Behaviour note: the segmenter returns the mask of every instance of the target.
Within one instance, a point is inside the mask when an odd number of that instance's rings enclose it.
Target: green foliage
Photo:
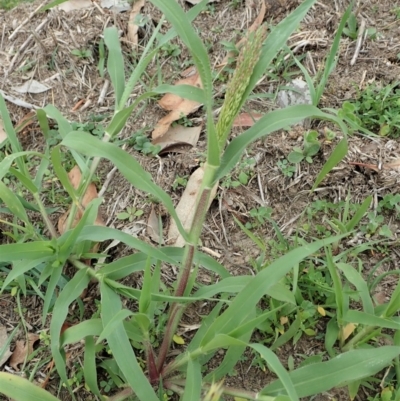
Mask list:
[[[19,3],[24,2],[33,2],[33,0],[0,0],[0,9],[10,10],[11,9],[17,6]]]
[[[351,39],[353,40],[357,39],[358,33],[358,27],[357,18],[355,14],[353,13],[351,13],[349,17],[347,22],[347,26],[343,29],[343,33]]]
[[[387,136],[391,138],[396,138],[400,137],[400,89],[397,88],[398,84],[394,83],[383,87],[376,84],[368,85],[365,89],[358,91],[358,95],[355,101],[351,102],[345,102],[342,107],[345,115],[353,119],[360,126],[381,136]]]
[[[290,164],[289,165],[289,161],[285,159],[284,159],[277,161],[277,166],[285,177],[291,178],[294,174],[296,171],[296,167]]]
[[[104,401],[105,393],[118,388],[115,399],[133,397],[141,401],[159,401],[174,392],[184,401],[203,400],[215,401],[221,394],[254,400],[296,401],[346,383],[356,383],[389,366],[400,353],[400,341],[395,337],[393,346],[380,346],[372,340],[387,328],[400,330],[396,315],[400,302],[400,283],[387,304],[375,308],[367,285],[353,263],[360,263],[356,251],[350,256],[340,248],[341,241],[352,233],[369,207],[369,198],[351,214],[348,201],[340,220],[331,220],[332,234],[309,243],[299,236],[293,241],[287,240],[271,217],[272,209],[264,207],[250,209],[249,216],[254,227],[270,223],[275,232],[275,255],[267,255],[267,246],[246,227],[240,226],[263,252],[254,264],[257,268],[254,275],[231,275],[226,268],[199,249],[200,237],[214,185],[234,176],[240,184],[246,185],[251,177],[253,166],[248,158],[234,171],[249,145],[255,141],[307,118],[317,118],[338,124],[344,136],[318,177],[316,186],[343,157],[347,148],[347,127],[337,114],[319,110],[316,104],[295,106],[267,113],[249,129],[226,144],[229,128],[253,89],[315,1],[306,0],[265,37],[263,26],[242,49],[218,122],[214,123],[214,98],[211,66],[206,47],[190,23],[208,4],[203,0],[186,14],[176,1],[150,0],[174,27],[162,37],[159,33],[162,23],[156,28],[135,68],[127,79],[117,28],[106,28],[103,40],[108,54],[106,68],[115,92],[115,110],[108,124],[96,120],[82,124],[69,123],[52,104],[36,112],[46,140],[46,147],[42,153],[23,151],[1,95],[0,112],[12,151],[0,161],[1,197],[12,218],[9,243],[0,245],[0,262],[5,270],[2,292],[18,285],[22,292],[35,291],[43,300],[42,323],[51,315],[49,337],[42,335],[49,344],[58,374],[73,401],[75,385],[85,385],[93,395]],[[134,110],[155,95],[167,92],[201,102],[206,114],[207,154],[192,226],[186,230],[179,219],[170,195],[156,184],[135,158],[122,147],[118,137]],[[174,220],[185,243],[185,247],[154,246],[122,230],[94,225],[101,200],[95,199],[83,209],[80,203],[103,158],[110,162],[133,187],[161,204]],[[177,34],[188,48],[203,84],[202,89],[163,85],[144,93],[127,106],[127,102],[149,63]],[[260,357],[277,378],[258,393],[239,388],[224,387],[221,380],[233,371],[247,348]],[[274,352],[289,341],[296,343],[303,336],[318,338],[317,324],[324,314],[330,318],[325,339],[328,360],[312,359],[286,370]],[[51,163],[59,183],[71,199],[71,209],[64,234],[58,236],[42,197],[44,173]],[[197,302],[207,303],[210,308],[183,352],[166,360],[174,340],[183,340],[176,334],[185,306]],[[55,400],[54,396],[22,378],[0,372],[0,392],[18,401]],[[74,304],[82,306],[80,296],[92,280],[98,283],[100,297],[93,315],[80,311],[76,324],[62,332],[63,326]],[[71,376],[67,370],[65,345],[82,342],[84,349],[83,365]],[[97,252],[91,246],[108,240],[119,241],[129,249],[128,255],[114,259]],[[76,189],[69,182],[63,156],[64,152],[82,170],[82,179]],[[305,135],[302,156],[308,161],[320,148],[315,130]],[[157,154],[143,133],[137,133],[128,144],[140,151]],[[161,273],[166,262],[179,272],[171,287],[164,284]],[[219,276],[214,283],[205,286],[197,275],[199,268],[208,270],[211,277]],[[17,195],[3,182],[6,174],[19,182],[23,191]],[[219,364],[205,372],[208,362],[222,349],[227,350]],[[141,212],[130,206],[119,218],[133,221]],[[55,142],[50,140],[49,119],[56,120],[59,139]],[[141,286],[128,286],[126,277],[141,271]],[[347,323],[358,323],[351,339],[343,337]],[[265,341],[253,342],[255,330],[267,333]],[[40,159],[38,169],[32,169],[29,160],[33,157]],[[41,219],[33,218],[26,197]],[[77,224],[72,224],[79,207],[82,215]],[[70,277],[63,276],[66,263]],[[93,264],[83,263],[88,258]]]
[[[294,149],[288,156],[288,161],[292,163],[299,163],[305,159],[308,163],[312,163],[312,157],[316,155],[319,151],[321,146],[318,140],[318,132],[313,130],[304,134],[303,148],[298,147],[294,147]]]

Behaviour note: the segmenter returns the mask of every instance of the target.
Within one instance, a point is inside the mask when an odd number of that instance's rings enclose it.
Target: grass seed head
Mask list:
[[[260,57],[262,44],[266,35],[266,27],[262,24],[254,33],[250,33],[247,39],[241,49],[238,57],[236,69],[230,82],[225,96],[225,100],[221,112],[220,117],[216,126],[220,149],[222,149],[229,133],[231,126],[240,109],[242,103],[242,99],[250,80],[254,68]]]

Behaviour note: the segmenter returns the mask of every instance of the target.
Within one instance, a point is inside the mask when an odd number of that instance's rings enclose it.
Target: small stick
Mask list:
[[[103,196],[109,185],[114,176],[116,171],[117,171],[117,167],[113,167],[113,169],[108,173],[101,189],[98,194],[98,198],[103,197]]]
[[[80,99],[82,100],[79,100],[71,110],[71,112],[74,112],[78,110],[85,101],[85,99]]]
[[[45,1],[42,3],[30,14],[28,16],[14,31],[9,37],[8,40],[12,40],[25,24],[43,7],[47,2],[48,1]]]
[[[109,87],[109,80],[106,79],[104,82],[103,86],[101,90],[97,104],[102,105],[104,101],[106,95]]]
[[[18,106],[23,107],[29,109],[35,109],[33,110],[39,109],[39,107],[29,103],[17,98],[6,94],[4,91],[0,90],[0,94],[4,97],[3,98],[12,103]]]
[[[352,60],[351,59],[350,64],[352,67],[355,63],[357,59],[363,42],[364,34],[366,26],[366,22],[364,18],[362,18],[361,23],[359,28],[358,33],[357,41],[355,51]]]

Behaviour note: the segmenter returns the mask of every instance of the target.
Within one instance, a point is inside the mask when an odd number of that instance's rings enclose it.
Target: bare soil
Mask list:
[[[299,126],[287,131],[281,131],[255,143],[247,150],[247,156],[256,158],[257,164],[248,185],[235,188],[220,187],[210,210],[202,235],[202,245],[220,255],[219,261],[234,274],[252,274],[251,262],[260,253],[234,221],[234,216],[244,223],[251,220],[249,210],[262,206],[273,208],[272,216],[285,236],[289,237],[305,221],[304,211],[311,202],[320,199],[336,202],[345,198],[350,190],[353,202],[360,202],[372,193],[376,204],[386,193],[398,193],[397,171],[389,177],[347,163],[351,161],[376,164],[389,162],[399,157],[400,141],[383,138],[368,138],[355,134],[349,139],[350,149],[347,158],[332,171],[315,192],[310,190],[321,168],[342,136],[336,128],[322,122],[312,124],[323,135],[325,127],[333,128],[338,135],[332,142],[323,141],[321,150],[311,164],[301,162],[292,178],[285,177],[277,166],[277,162],[286,158],[293,148],[301,143],[306,128]],[[98,101],[104,82],[97,69],[99,59],[98,45],[105,26],[116,25],[120,31],[127,64],[133,69],[137,58],[126,41],[128,14],[113,14],[95,7],[68,13],[52,11],[32,16],[16,36],[9,40],[10,35],[41,2],[20,6],[9,12],[0,12],[1,39],[0,44],[0,89],[7,95],[28,103],[23,107],[7,100],[13,123],[17,125],[28,115],[30,107],[41,107],[53,103],[69,121],[84,122],[93,114],[112,115],[114,104],[113,90],[109,89],[101,105]],[[384,85],[396,82],[400,74],[399,54],[400,23],[393,11],[400,3],[391,0],[360,2],[357,15],[366,20],[367,27],[375,27],[378,34],[375,39],[366,38],[354,66],[350,64],[357,42],[344,37],[341,42],[337,67],[331,76],[321,101],[321,107],[339,108],[345,100],[356,98],[357,89],[374,82]],[[237,42],[256,17],[260,8],[257,1],[249,0],[236,2],[221,0],[213,4],[193,22],[208,47],[213,65],[220,64],[226,53],[221,41]],[[289,43],[298,56],[306,55],[306,66],[312,74],[322,68],[338,25],[348,2],[341,0],[321,0],[315,4]],[[152,243],[145,229],[151,206],[145,194],[131,187],[117,171],[104,192],[103,214],[108,225],[132,230],[142,239]],[[177,203],[182,193],[183,188],[171,189],[176,176],[189,176],[202,160],[206,142],[203,132],[196,147],[184,153],[171,153],[161,158],[147,157],[128,146],[129,151]],[[225,384],[259,391],[272,377],[270,373],[252,365],[252,356],[247,352],[247,358],[237,366],[236,373],[226,379]],[[130,119],[120,139],[127,139],[141,128],[148,134],[165,112],[154,101],[144,112]],[[276,352],[286,367],[288,356],[309,355],[318,354],[324,350],[323,340],[303,338],[294,347],[289,343]],[[165,56],[161,70],[164,82],[173,82],[190,63],[190,54],[176,41],[182,52],[176,57]],[[275,25],[301,2],[294,0],[266,0],[267,12],[265,20]],[[20,322],[15,299],[7,293],[0,296],[0,324],[12,329]],[[23,298],[24,318],[34,332],[41,329],[41,301],[35,295]],[[42,150],[44,141],[38,124],[33,123],[19,133],[19,138],[25,150]],[[17,94],[13,88],[32,78],[51,86],[51,90],[40,94]],[[287,84],[281,69],[274,79],[265,79],[255,88],[258,94],[276,93],[280,86]],[[143,11],[150,21],[139,33],[140,44],[144,45],[154,24],[161,16],[148,2]],[[276,107],[273,101],[260,97],[247,102],[245,109],[265,113]],[[143,217],[129,223],[117,219],[117,213],[124,211],[128,205],[144,211]],[[382,272],[397,268],[399,257],[394,245],[388,248],[387,260],[381,266]],[[87,316],[95,311],[94,301],[98,296],[97,288],[92,284],[84,301]],[[273,226],[266,224],[257,228],[256,234],[267,241],[275,237]],[[315,400],[349,399],[341,388],[319,396]],[[383,299],[389,297],[395,283],[389,278],[376,289]],[[97,176],[100,189],[112,167],[108,162],[102,162]],[[59,211],[51,216],[56,222],[67,206],[58,183],[52,183],[61,194],[58,198]],[[190,307],[185,314],[184,323],[191,325],[198,323],[200,313]],[[367,254],[364,268],[367,272],[383,257],[378,254]],[[159,66],[155,61],[149,68],[143,81],[148,84],[157,73]],[[393,245],[400,229],[398,221],[392,216],[386,218],[394,235]],[[120,245],[111,251],[111,257],[116,258],[131,253],[125,246]],[[73,49],[91,50],[92,56],[88,58],[73,56]],[[202,110],[189,117],[196,125],[203,121],[204,116]],[[83,400],[92,399],[82,385],[76,395]],[[141,275],[134,275],[127,281],[134,287],[140,286]],[[57,393],[58,380],[55,374],[47,388]],[[216,86],[217,102],[222,100],[223,83]],[[167,227],[168,215],[160,206],[157,210]],[[211,282],[214,278],[202,272],[201,281]],[[174,271],[165,274],[166,283],[174,278]],[[82,349],[78,347],[73,355],[80,361]],[[144,91],[141,86],[134,89],[134,97]],[[233,128],[232,136],[240,134],[242,128]],[[370,393],[359,394],[359,400],[366,400]],[[297,69],[292,67],[293,77],[300,76]],[[0,241],[7,242],[8,238],[0,233]],[[219,362],[215,359],[210,362],[210,369]],[[44,374],[39,371],[37,380],[43,380]],[[75,368],[73,360],[70,365],[72,375]],[[81,100],[85,107],[75,107]],[[31,34],[33,38],[23,47]],[[43,27],[32,33],[43,22]],[[183,2],[185,9],[191,6]]]

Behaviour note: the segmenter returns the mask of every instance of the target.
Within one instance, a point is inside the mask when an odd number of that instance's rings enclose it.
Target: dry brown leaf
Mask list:
[[[77,210],[74,221],[72,225],[72,228],[76,226],[76,225],[82,217],[84,210],[92,200],[98,197],[97,189],[94,183],[90,183],[86,192],[83,197],[82,202],[82,208]],[[71,184],[75,190],[78,189],[81,178],[82,177],[81,172],[78,166],[76,166],[67,174]],[[65,232],[67,220],[70,212],[70,209],[60,217],[58,223],[58,230],[61,235]],[[95,225],[104,226],[105,224],[103,220],[99,211],[95,221]]]
[[[258,121],[263,115],[258,113],[240,113],[235,119],[233,123],[234,128],[235,127],[250,127],[254,125],[254,123]]]
[[[160,233],[162,233],[162,227],[160,227],[160,220],[156,213],[154,209],[154,207],[152,207],[147,223],[147,230],[146,228],[147,233],[151,239],[155,242],[162,245],[163,241],[161,237],[160,238]]]
[[[145,0],[138,0],[132,4],[132,8],[130,12],[128,24],[128,31],[127,36],[129,41],[136,47],[138,43],[138,32],[139,26],[135,24],[135,20],[137,16],[138,15],[139,15],[141,10],[144,6],[145,2]]]
[[[23,340],[16,341],[15,348],[11,356],[9,364],[14,370],[18,371],[18,365],[24,362],[27,356],[29,356],[32,352],[34,343],[39,340],[39,335],[32,333],[28,333],[28,341],[27,345]]]
[[[238,42],[236,44],[236,48],[239,50],[247,40],[248,34],[255,31],[259,28],[262,23],[265,16],[266,10],[265,0],[261,0],[261,8],[259,14],[252,24],[249,28],[246,35]],[[228,64],[229,58],[232,58],[236,55],[232,52],[228,52],[224,59],[223,60],[218,66],[218,68],[223,68]]]
[[[3,122],[0,118],[0,146],[7,140],[7,136],[6,132],[4,128]]]
[[[341,333],[341,337],[342,341],[344,341],[348,338],[349,338],[352,333],[353,333],[357,326],[357,325],[353,323],[349,323],[344,327],[342,328]]]
[[[56,9],[61,10],[67,12],[84,8],[87,8],[93,6],[93,5],[91,0],[69,0],[57,6]]]
[[[182,98],[174,94],[169,93],[163,96],[159,101],[159,105],[166,110],[170,110],[170,113],[158,121],[156,126],[152,133],[153,140],[160,137],[166,133],[173,122],[196,111],[201,105],[200,103],[187,99]],[[201,88],[202,86],[201,80],[197,71],[194,75],[177,81],[174,85],[189,85]]]
[[[2,326],[0,326],[0,352],[6,344],[8,340],[8,337],[6,327]],[[11,353],[10,349],[8,345],[4,351],[3,357],[0,360],[0,368],[3,366],[10,357],[12,355],[12,351]]]
[[[202,166],[193,173],[189,179],[183,194],[176,208],[177,214],[185,230],[190,230],[194,216],[198,194],[204,174],[204,170]],[[171,221],[168,233],[168,239],[169,245],[180,247],[184,246],[185,242],[182,236],[181,236],[174,220]],[[208,208],[216,194],[218,183],[216,183],[213,189],[212,189]]]
[[[152,141],[153,145],[159,145],[161,148],[159,154],[170,152],[174,152],[181,153],[186,151],[186,146],[183,147],[185,150],[182,151],[182,144],[183,145],[187,145],[191,147],[195,146],[197,143],[201,132],[202,126],[194,127],[186,127],[179,125],[173,126],[175,127],[170,127],[166,133],[162,136]]]

